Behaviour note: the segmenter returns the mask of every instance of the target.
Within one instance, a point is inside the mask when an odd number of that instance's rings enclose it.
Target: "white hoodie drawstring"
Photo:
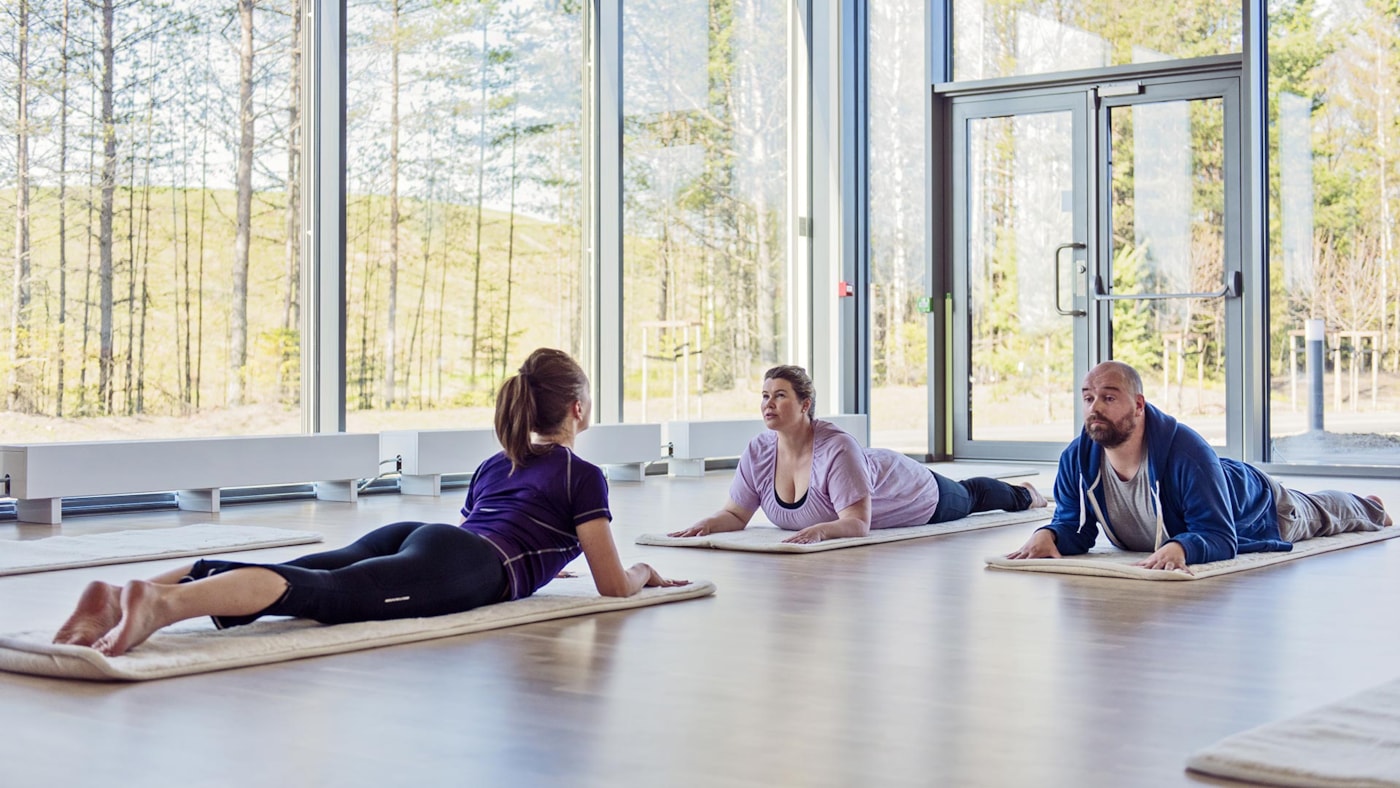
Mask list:
[[[1152,488],[1153,500],[1156,518],[1156,530],[1154,551],[1160,549],[1164,543],[1164,536],[1166,532],[1160,499],[1160,481],[1154,479]]]
[[[1084,495],[1085,486],[1082,473],[1080,473],[1078,488],[1079,500],[1079,525],[1076,534],[1080,534],[1086,522],[1086,517],[1085,512],[1086,508],[1085,493]]]

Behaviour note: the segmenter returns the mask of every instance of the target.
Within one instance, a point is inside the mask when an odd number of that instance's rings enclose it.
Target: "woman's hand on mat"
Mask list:
[[[784,543],[808,544],[814,544],[822,541],[827,538],[827,532],[824,524],[807,527],[797,532],[794,535],[783,540]]]
[[[744,529],[752,516],[754,512],[745,510],[730,500],[718,512],[695,523],[686,529],[670,532],[668,536],[675,538],[702,536],[724,532],[735,531]]]
[[[1057,547],[1054,532],[1045,528],[1036,530],[1030,539],[1019,549],[1005,556],[1009,559],[1052,558],[1061,558],[1062,556]]]
[[[648,572],[648,576],[644,586],[649,587],[673,587],[682,586],[690,584],[690,580],[674,579],[669,579],[662,576],[650,565],[643,563],[637,563],[634,568],[639,567],[644,569]]]
[[[568,570],[561,570],[556,574],[555,578],[574,578],[578,577],[578,573]]]
[[[668,537],[678,538],[700,536],[708,535],[710,532],[706,523],[702,522],[681,530],[668,533]]]
[[[1190,570],[1186,560],[1184,549],[1180,543],[1173,541],[1166,544],[1144,560],[1135,563],[1136,566],[1152,569],[1159,569],[1169,571],[1178,571],[1190,575],[1195,574]]]

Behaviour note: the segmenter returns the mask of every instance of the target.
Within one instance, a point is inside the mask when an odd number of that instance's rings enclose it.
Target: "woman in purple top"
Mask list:
[[[272,565],[206,560],[120,587],[98,581],[90,584],[53,642],[91,647],[111,657],[139,645],[162,626],[208,614],[220,628],[248,623],[264,615],[294,616],[332,623],[441,615],[528,596],[556,576],[569,561],[584,553],[599,594],[630,597],[644,587],[685,585],[687,581],[667,580],[643,562],[624,569],[611,535],[607,485],[600,469],[572,454],[575,437],[590,425],[591,407],[586,376],[575,361],[560,350],[540,349],[504,384],[496,399],[495,428],[504,450],[482,464],[473,477],[459,524],[398,522],[375,529],[347,547]]]
[[[752,440],[741,458],[725,506],[718,512],[670,536],[685,537],[744,529],[758,508],[779,528],[797,532],[785,542],[814,543],[826,539],[867,535],[870,529],[918,525],[959,519],[971,513],[997,509],[1015,511],[1047,506],[1047,502],[1029,482],[1014,486],[985,476],[954,482],[902,454],[886,449],[865,449],[848,433],[814,416],[815,392],[810,378],[801,367],[779,366],[765,372],[761,410],[768,431]]]

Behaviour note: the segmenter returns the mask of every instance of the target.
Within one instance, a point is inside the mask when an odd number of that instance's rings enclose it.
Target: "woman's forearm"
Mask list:
[[[868,535],[870,528],[868,523],[853,517],[841,517],[836,520],[822,524],[820,528],[825,538],[859,537]]]
[[[697,525],[705,527],[707,533],[716,533],[742,530],[747,525],[744,521],[726,509],[722,509],[715,514],[701,521]]]
[[[642,590],[646,585],[653,573],[653,569],[649,565],[642,563],[637,563],[628,568],[626,572],[627,582],[627,596],[633,596]]]

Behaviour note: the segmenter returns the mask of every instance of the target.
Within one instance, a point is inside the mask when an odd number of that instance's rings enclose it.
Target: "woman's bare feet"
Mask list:
[[[74,611],[54,636],[53,644],[90,646],[119,623],[121,616],[121,589],[108,583],[95,580],[85,588]]]
[[[1378,495],[1371,495],[1363,496],[1367,499],[1377,504],[1383,511],[1386,509],[1382,500]],[[1386,526],[1390,526],[1394,523],[1391,517],[1386,511],[1384,518],[1383,525]]]
[[[128,582],[121,590],[120,599],[121,618],[119,622],[92,646],[109,657],[120,656],[148,639],[154,632],[170,623],[167,619],[162,597],[162,589],[171,588],[146,581],[136,580]]]
[[[1043,508],[1048,506],[1048,502],[1044,496],[1037,490],[1031,482],[1019,482],[1018,485],[1024,488],[1030,493],[1031,501],[1027,509]]]

